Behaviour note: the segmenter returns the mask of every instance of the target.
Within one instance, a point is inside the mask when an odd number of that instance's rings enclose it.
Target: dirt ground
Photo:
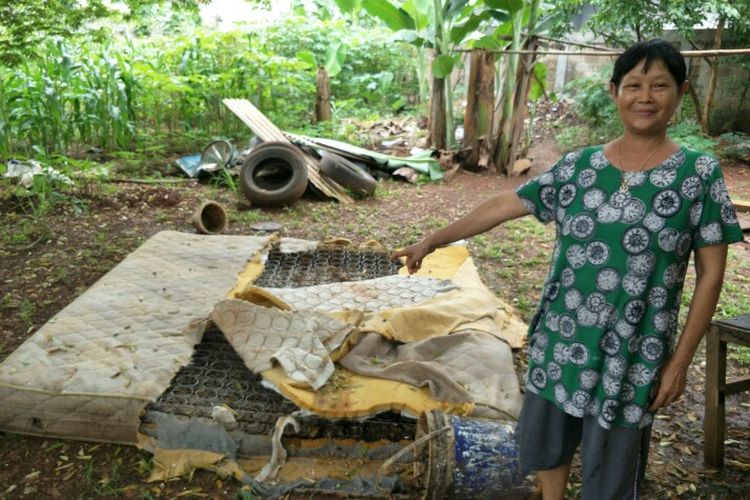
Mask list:
[[[58,203],[43,217],[30,216],[22,200],[8,196],[8,186],[0,186],[0,362],[36,330],[147,239],[162,230],[194,231],[190,215],[203,199],[216,199],[227,207],[230,217],[229,234],[255,234],[251,227],[256,222],[273,221],[283,224],[283,236],[318,240],[341,235],[357,242],[375,238],[390,248],[404,245],[452,220],[492,194],[522,182],[525,178],[502,178],[491,175],[460,172],[448,182],[418,185],[382,180],[375,197],[347,206],[307,197],[287,210],[245,209],[233,192],[207,184],[187,183],[156,185],[123,183],[90,185],[74,193],[78,203]],[[192,478],[166,483],[147,483],[153,465],[149,454],[129,446],[48,439],[0,433],[0,498],[43,498],[124,497],[153,498],[242,496],[240,484],[199,470]],[[719,471],[705,467],[702,454],[702,431],[705,372],[705,357],[702,346],[692,366],[685,399],[661,412],[655,423],[645,489],[645,498],[738,498],[750,496],[750,393],[727,397],[726,467]],[[529,221],[498,228],[469,242],[485,282],[502,298],[514,304],[526,321],[531,318],[544,278],[553,238],[552,230]],[[743,288],[748,297],[748,269],[750,244],[734,245],[726,282]],[[750,168],[725,163],[724,170],[731,195],[750,201]],[[559,154],[551,141],[543,141],[532,150],[535,172],[552,163]],[[730,361],[731,375],[749,375],[750,361]],[[525,353],[516,352],[519,375],[525,367]],[[568,493],[574,498],[579,482],[575,473]]]

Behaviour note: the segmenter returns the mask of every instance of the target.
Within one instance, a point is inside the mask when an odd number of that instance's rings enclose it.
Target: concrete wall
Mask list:
[[[712,115],[712,132],[717,134],[731,130],[733,125],[735,130],[750,133],[750,90],[740,109],[740,101],[744,86],[750,77],[750,72],[744,69],[730,58],[721,58],[720,63],[720,70]],[[547,85],[556,92],[561,92],[565,84],[578,78],[599,75],[603,71],[608,70],[602,78],[602,85],[607,85],[614,58],[603,56],[546,56],[541,60],[548,66]],[[695,76],[692,82],[703,102],[709,78],[709,68],[703,58],[687,58],[688,67],[695,66]],[[676,32],[666,32],[663,37],[683,50],[692,50],[690,44],[679,37]],[[711,45],[713,37],[713,30],[697,30],[695,39],[700,46]],[[730,40],[723,40],[722,48],[739,48]],[[572,41],[583,41],[583,36],[579,33],[574,33],[568,39]],[[579,50],[571,45],[570,50]]]

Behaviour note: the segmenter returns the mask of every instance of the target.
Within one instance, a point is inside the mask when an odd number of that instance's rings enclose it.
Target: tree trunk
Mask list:
[[[447,148],[445,91],[445,79],[441,79],[433,77],[430,102],[429,127],[429,143],[433,148],[440,149],[445,149]]]
[[[525,55],[519,68],[516,90],[516,95],[514,101],[514,114],[512,120],[512,134],[510,144],[510,151],[508,157],[508,167],[507,171],[512,173],[512,166],[518,156],[519,149],[521,146],[521,138],[524,132],[527,109],[528,96],[531,86],[531,81],[534,75],[534,66],[536,57],[533,53]],[[535,51],[537,47],[537,41],[533,38],[528,48]]]
[[[330,97],[330,84],[327,72],[322,66],[318,70],[316,78],[316,98],[314,122],[330,121],[332,116],[331,112]]]
[[[488,151],[492,132],[492,125],[494,105],[494,88],[495,76],[493,55],[485,50],[474,50],[471,54],[468,79],[467,101],[464,119],[464,131],[463,148],[470,150],[464,159],[464,168],[474,171],[489,168],[491,161],[491,156]]]
[[[698,59],[691,62],[690,69],[688,73],[689,86],[688,87],[688,93],[693,103],[697,121],[703,128],[703,116],[702,111],[703,107],[699,96],[692,82],[696,81],[697,75],[695,68],[699,63]]]
[[[510,54],[507,59],[508,63],[505,70],[504,82],[505,84],[503,113],[498,128],[498,133],[493,158],[496,171],[500,174],[507,174],[508,170],[508,161],[510,150],[511,133],[514,98],[515,94],[515,80],[513,77],[517,72],[519,58],[517,54]],[[520,48],[520,44],[523,14],[523,9],[513,15],[513,37],[511,46],[511,50],[516,51]]]
[[[711,131],[710,123],[711,119],[711,109],[713,105],[718,78],[719,66],[719,58],[713,57],[710,63],[710,77],[702,114],[703,115],[702,128],[704,133],[709,134]],[[714,35],[714,49],[720,49],[724,27],[724,19],[720,16]]]

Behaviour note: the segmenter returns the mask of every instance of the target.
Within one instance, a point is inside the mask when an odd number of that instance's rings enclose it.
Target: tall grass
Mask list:
[[[148,147],[161,140],[177,137],[187,138],[182,147],[197,149],[201,144],[189,144],[191,138],[247,136],[247,128],[222,105],[222,99],[228,97],[248,97],[282,129],[297,128],[310,122],[315,96],[315,71],[295,57],[306,38],[314,37],[313,50],[322,57],[326,48],[325,39],[341,39],[352,47],[344,72],[332,82],[335,100],[353,102],[348,108],[378,107],[380,98],[387,109],[388,93],[403,95],[405,91],[394,87],[416,88],[409,52],[403,45],[386,43],[382,36],[353,35],[347,27],[319,24],[312,28],[309,22],[289,22],[282,25],[254,31],[225,33],[197,31],[188,35],[102,42],[92,38],[72,40],[52,39],[47,41],[40,58],[13,68],[0,66],[0,156],[67,154],[72,150],[98,147],[109,151]],[[373,82],[379,79],[387,82],[379,88]],[[391,78],[382,79],[384,73],[396,76]]]

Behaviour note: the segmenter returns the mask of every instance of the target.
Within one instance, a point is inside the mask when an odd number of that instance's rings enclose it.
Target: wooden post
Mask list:
[[[492,167],[492,159],[489,151],[490,139],[493,128],[494,86],[495,75],[494,58],[492,54],[485,50],[474,50],[471,54],[469,69],[466,110],[464,118],[464,131],[463,148],[470,150],[464,160],[464,169],[475,171]]]
[[[429,127],[429,134],[430,144],[434,149],[443,150],[447,148],[447,131],[445,93],[445,80],[433,77],[430,102]]]
[[[315,122],[327,121],[331,120],[330,89],[330,84],[327,72],[324,67],[320,67],[317,72],[316,81],[316,99],[314,119]]]
[[[704,455],[706,463],[711,467],[722,468],[724,457],[725,413],[726,364],[727,344],[721,341],[719,327],[712,324],[706,336],[706,376],[704,430]]]
[[[508,161],[509,167],[506,172],[512,173],[512,166],[517,158],[521,140],[525,127],[525,120],[527,113],[527,108],[528,96],[531,86],[531,81],[534,75],[535,56],[532,53],[524,56],[519,67],[514,104],[514,114],[512,120],[512,131],[509,156]],[[532,40],[531,44],[532,50],[537,44],[536,40]]]

